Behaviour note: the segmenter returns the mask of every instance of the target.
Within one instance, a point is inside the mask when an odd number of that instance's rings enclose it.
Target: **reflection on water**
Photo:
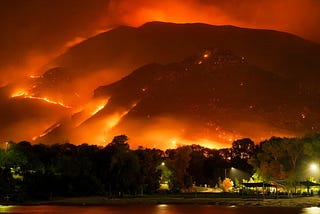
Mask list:
[[[66,214],[70,213],[85,214],[100,214],[104,213],[111,214],[136,214],[190,214],[251,214],[255,213],[264,214],[310,214],[320,214],[320,208],[315,207],[309,208],[281,208],[259,207],[238,207],[232,206],[229,207],[225,206],[203,205],[117,205],[113,206],[0,206],[0,213],[15,213],[32,214],[36,213],[53,214]]]
[[[320,214],[320,208],[318,207],[309,207],[311,208],[307,208],[303,209],[303,214]]]

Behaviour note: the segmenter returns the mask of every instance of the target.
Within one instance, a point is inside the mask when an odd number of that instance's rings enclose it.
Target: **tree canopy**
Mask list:
[[[248,138],[240,139],[233,142],[231,148],[217,149],[211,149],[196,145],[187,145],[164,151],[158,149],[140,148],[133,150],[129,147],[129,138],[125,135],[115,136],[111,142],[103,147],[88,144],[74,145],[69,143],[48,145],[38,144],[34,145],[24,141],[19,143],[9,142],[7,148],[0,150],[0,196],[10,196],[19,200],[30,198],[49,198],[53,196],[76,196],[105,195],[111,197],[121,197],[127,194],[134,195],[153,194],[159,191],[162,183],[168,183],[170,192],[191,191],[194,186],[208,185],[213,186],[225,184],[224,182],[231,184],[231,178],[234,185],[240,182],[234,177],[235,173],[232,169],[236,169],[250,176],[254,174],[265,181],[274,180],[286,180],[292,183],[313,179],[320,179],[309,168],[310,163],[319,163],[320,146],[320,134],[315,134],[300,138],[285,138],[273,137],[256,145]]]

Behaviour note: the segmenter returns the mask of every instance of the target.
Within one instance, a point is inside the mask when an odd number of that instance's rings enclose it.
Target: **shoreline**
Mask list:
[[[148,197],[126,198],[117,198],[111,199],[104,197],[99,197],[95,196],[93,197],[86,197],[64,198],[54,198],[50,200],[44,201],[30,201],[22,203],[6,203],[1,205],[19,205],[23,206],[46,205],[71,206],[98,206],[121,205],[159,205],[163,204],[172,205],[210,205],[225,206],[248,207],[293,207],[297,208],[316,207],[320,207],[320,196],[288,198],[274,199],[252,198],[194,198],[172,197]]]

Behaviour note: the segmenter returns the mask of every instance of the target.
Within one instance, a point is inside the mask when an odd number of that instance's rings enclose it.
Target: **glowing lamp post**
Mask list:
[[[319,167],[318,164],[314,163],[312,163],[309,168],[311,176],[313,176],[315,180],[315,177],[318,177],[315,175],[317,175],[319,171]],[[311,180],[311,177],[310,178]]]
[[[310,179],[308,180],[312,183],[315,182],[317,175],[319,171],[319,167],[318,164],[314,163],[311,163],[309,167],[310,175]],[[307,185],[307,191],[309,195],[310,192],[310,186],[312,185]]]
[[[313,174],[314,173],[318,172],[319,169],[317,164],[313,163],[310,165],[310,170]]]

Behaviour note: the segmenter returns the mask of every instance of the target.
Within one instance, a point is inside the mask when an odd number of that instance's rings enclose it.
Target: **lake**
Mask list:
[[[44,206],[0,206],[0,213],[14,213],[33,214],[37,213],[52,214],[65,214],[69,213],[84,214],[98,214],[102,213],[113,214],[171,214],[249,214],[253,213],[266,214],[287,214],[285,213],[292,214],[320,214],[320,208],[316,207],[306,208],[285,208],[281,207],[277,208],[265,207],[242,207],[226,206],[204,205],[124,205],[102,206]]]

